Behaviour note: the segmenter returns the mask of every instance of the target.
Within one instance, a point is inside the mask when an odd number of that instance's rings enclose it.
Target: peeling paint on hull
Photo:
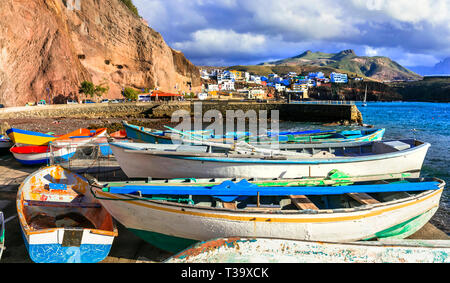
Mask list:
[[[337,243],[286,240],[280,239],[271,239],[257,238],[253,239],[243,238],[223,238],[200,243],[168,259],[165,263],[446,263],[450,262],[450,240],[438,241],[400,240],[373,242]]]

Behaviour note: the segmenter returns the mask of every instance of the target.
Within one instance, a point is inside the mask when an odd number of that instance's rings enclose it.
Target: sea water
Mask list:
[[[450,234],[450,155],[450,103],[399,102],[373,102],[364,107],[360,104],[356,104],[363,116],[364,124],[372,125],[376,128],[386,128],[384,139],[408,139],[412,138],[429,143],[432,145],[426,157],[422,170],[421,177],[436,177],[444,180],[447,184],[441,200],[440,208],[431,222],[434,225],[448,234]],[[280,122],[280,131],[289,130],[327,129],[341,130],[348,129],[357,129],[362,128],[357,126],[341,127],[337,126],[324,126],[320,123],[312,123]]]

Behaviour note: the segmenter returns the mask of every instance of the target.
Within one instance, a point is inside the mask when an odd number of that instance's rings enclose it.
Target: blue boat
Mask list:
[[[212,142],[229,143],[233,143],[237,141],[244,141],[254,145],[261,145],[270,144],[274,142],[289,144],[287,143],[300,144],[333,143],[344,142],[356,142],[375,141],[382,140],[386,129],[347,130],[343,131],[323,130],[312,130],[293,132],[289,131],[281,132],[269,132],[263,136],[254,136],[249,132],[230,132],[223,135],[216,135],[210,130],[196,132],[192,131],[181,132],[169,127],[167,131],[158,130],[132,125],[126,122],[123,122],[128,137],[137,142],[161,144],[173,144],[173,141],[180,141],[183,139],[200,140]]]
[[[123,124],[125,128],[128,137],[135,141],[140,142],[162,144],[173,144],[172,140],[173,136],[173,131],[169,130],[165,131],[142,127],[130,124],[124,121]],[[219,140],[228,139],[233,141],[243,137],[251,135],[249,132],[234,132],[223,135],[218,136],[213,134],[213,130],[202,130],[200,131],[191,131],[183,132],[190,137],[194,137],[199,139],[208,140]]]

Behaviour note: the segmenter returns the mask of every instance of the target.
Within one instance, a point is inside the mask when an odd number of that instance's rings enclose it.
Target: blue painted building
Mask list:
[[[317,73],[309,73],[308,77],[311,79],[325,79],[324,73],[320,72],[315,72]]]
[[[347,74],[336,73],[334,72],[330,74],[330,81],[333,83],[348,83],[348,78]]]

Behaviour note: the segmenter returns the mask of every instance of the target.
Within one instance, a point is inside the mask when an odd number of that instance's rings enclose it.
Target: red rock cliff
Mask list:
[[[23,105],[27,102],[40,100],[57,101],[69,97],[79,96],[77,92],[82,81],[89,80],[97,84],[105,82],[109,85],[111,91],[104,97],[113,98],[120,98],[122,88],[128,86],[140,89],[158,87],[162,90],[170,92],[185,91],[198,91],[201,85],[201,81],[197,67],[187,60],[184,55],[170,48],[165,42],[161,35],[146,25],[143,20],[132,13],[118,0],[2,0],[0,11],[0,103],[10,106]]]

